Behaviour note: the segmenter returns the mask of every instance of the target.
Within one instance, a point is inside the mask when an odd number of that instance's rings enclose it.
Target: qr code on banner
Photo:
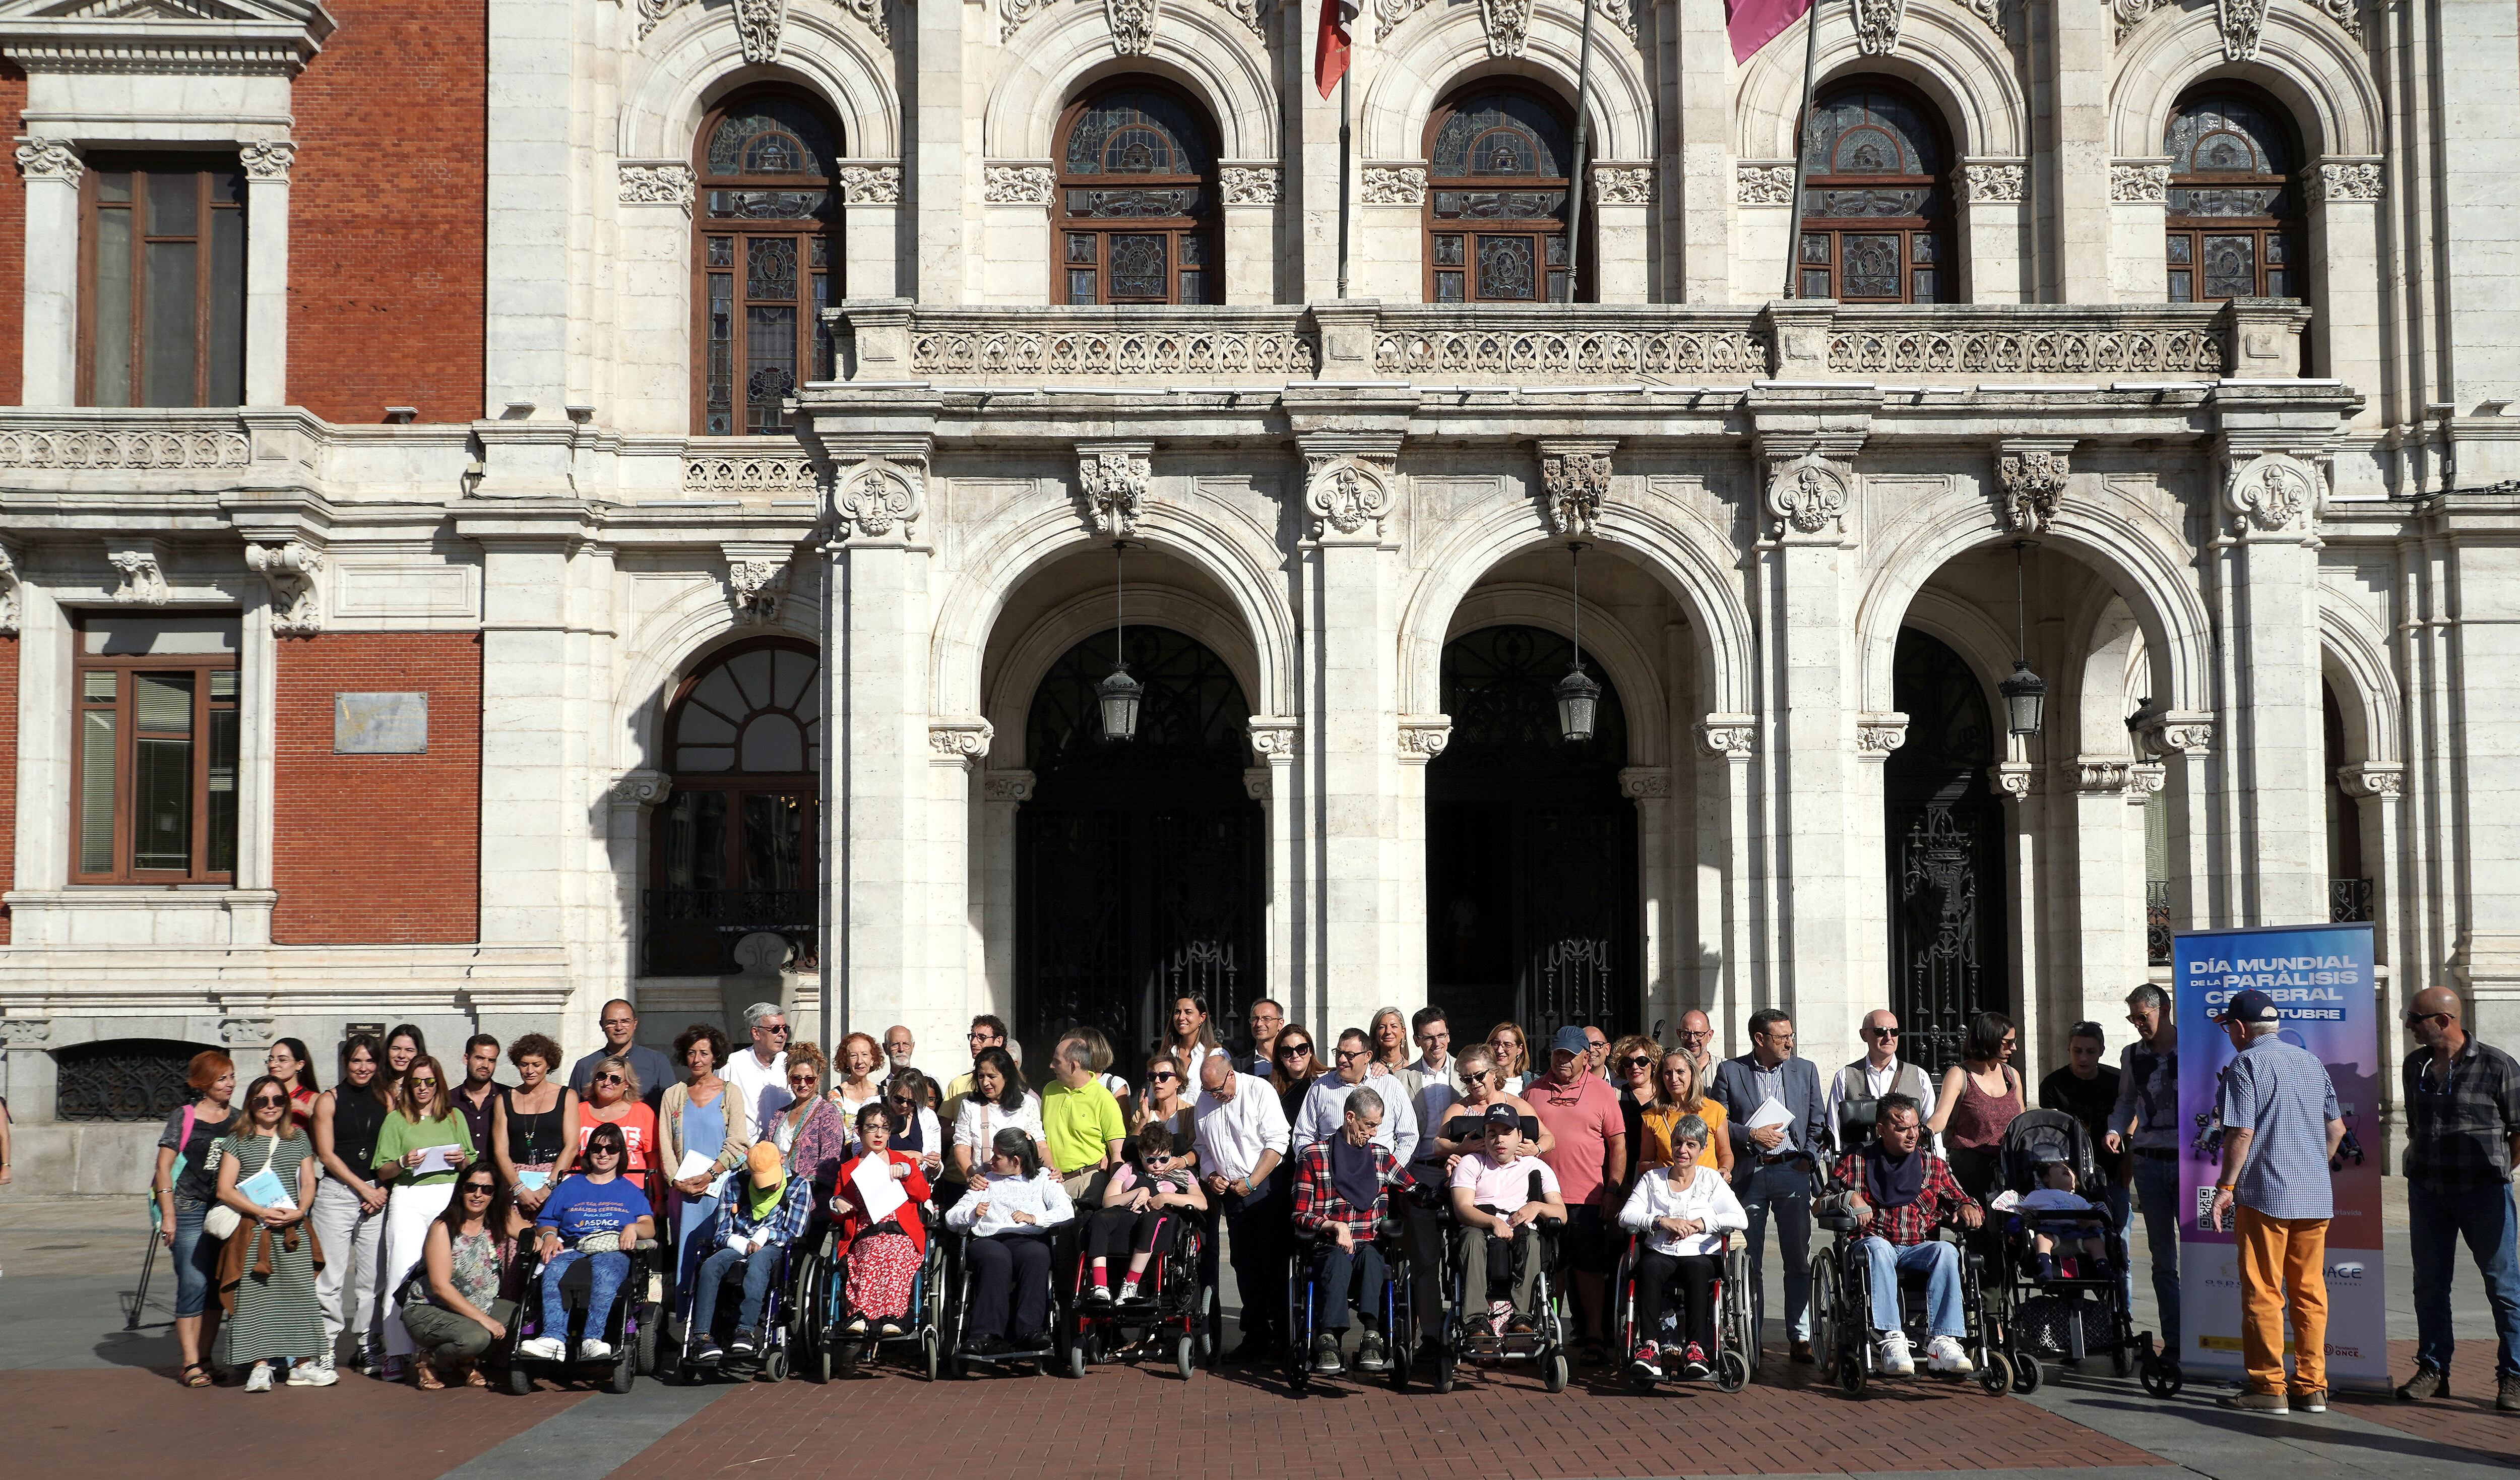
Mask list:
[[[2215,1185],[2208,1184],[2195,1187],[2195,1223],[2200,1229],[2213,1229],[2212,1209],[2217,1190]]]

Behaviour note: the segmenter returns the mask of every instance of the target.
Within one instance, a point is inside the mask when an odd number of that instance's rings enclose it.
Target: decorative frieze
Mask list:
[[[1284,329],[1241,330],[1216,327],[1190,314],[1170,325],[1149,314],[1148,320],[1126,328],[1045,330],[963,328],[917,332],[913,336],[913,369],[922,374],[1005,374],[1018,376],[1139,376],[1238,374],[1310,378],[1319,362],[1315,341],[1291,321]]]
[[[2001,447],[1997,461],[1997,479],[2002,491],[2007,527],[2015,534],[2028,536],[2042,533],[2052,519],[2069,476],[2069,447],[2009,444]]]
[[[0,468],[36,471],[193,471],[247,468],[250,462],[250,442],[241,429],[197,427],[89,426],[19,427],[0,430]]]
[[[22,176],[29,180],[42,179],[60,180],[74,186],[80,182],[85,166],[75,144],[64,139],[33,137],[17,144],[15,157]]]
[[[2384,195],[2384,172],[2381,160],[2321,161],[2310,182],[2310,194],[2314,200],[2323,202],[2378,202]]]
[[[2051,328],[1934,329],[1919,321],[1915,328],[1834,329],[1828,343],[1828,370],[1834,373],[2056,375],[2123,373],[2220,375],[2226,362],[2223,336],[2218,327]]]
[[[681,160],[623,160],[618,167],[619,188],[618,199],[622,203],[671,205],[680,208],[687,216],[692,212],[696,197],[696,174],[692,164]]]
[[[2168,163],[2112,163],[2110,174],[2111,201],[2121,203],[2165,203],[2170,170]]]
[[[922,512],[923,471],[919,468],[886,460],[870,459],[852,471],[836,489],[833,510],[840,537],[884,538],[899,527],[905,537]]]
[[[1142,56],[1151,50],[1153,32],[1157,16],[1157,0],[1104,0],[1104,11],[1115,54],[1122,56]]]
[[[1776,471],[1767,493],[1767,507],[1780,533],[1785,529],[1807,536],[1833,529],[1841,533],[1852,491],[1850,473],[1814,451],[1780,464]]]
[[[1424,203],[1427,173],[1423,165],[1408,164],[1387,166],[1368,166],[1364,172],[1362,201],[1367,204],[1418,206]]]
[[[1542,477],[1541,501],[1543,516],[1552,535],[1563,537],[1589,537],[1594,533],[1612,482],[1611,445],[1606,443],[1562,443],[1551,441],[1538,446]]]
[[[1962,195],[1971,203],[2019,203],[2025,199],[2027,170],[2023,164],[2006,162],[1979,162],[1964,164],[1961,171]]]
[[[287,181],[290,177],[297,148],[293,141],[286,140],[246,142],[240,148],[240,160],[247,175],[252,179]]]
[[[1440,756],[1448,745],[1452,725],[1448,714],[1428,717],[1402,716],[1398,729],[1398,746],[1400,759],[1405,763],[1425,764]]]
[[[986,756],[994,740],[994,727],[985,718],[970,717],[948,719],[931,719],[927,728],[931,760],[951,764],[975,765]]]
[[[802,498],[816,495],[819,479],[810,462],[802,455],[764,453],[687,453],[682,460],[681,489],[685,494],[702,494]]]
[[[1226,165],[1219,168],[1219,188],[1223,202],[1226,206],[1268,206],[1280,203],[1280,171],[1278,167],[1266,165]]]
[[[1721,756],[1736,760],[1746,760],[1756,752],[1756,721],[1754,716],[1734,713],[1710,713],[1694,727],[1701,752],[1711,756]]]
[[[1594,201],[1602,205],[1643,205],[1650,202],[1653,177],[1652,166],[1643,164],[1602,164],[1593,170]]]
[[[1149,442],[1078,446],[1078,495],[1083,514],[1099,536],[1125,537],[1135,532],[1147,499],[1150,481]]]
[[[1495,324],[1457,331],[1431,328],[1382,333],[1376,339],[1376,372],[1396,378],[1436,374],[1511,375],[1541,379],[1625,375],[1686,380],[1708,376],[1767,376],[1770,351],[1764,337],[1745,330],[1708,329],[1642,330],[1537,328]]]
[[[984,168],[984,200],[987,203],[1046,205],[1052,202],[1055,185],[1055,171],[1048,164],[991,164]]]
[[[167,605],[171,594],[162,569],[160,549],[155,541],[142,541],[135,544],[109,543],[107,549],[108,562],[119,575],[119,585],[112,598],[117,604],[155,606]]]
[[[841,167],[841,179],[844,202],[849,204],[873,204],[895,205],[901,202],[902,172],[897,164],[848,164]]]
[[[1763,164],[1741,163],[1736,166],[1736,204],[1757,206],[1783,206],[1791,203],[1795,172],[1793,164]]]
[[[2263,453],[2234,470],[2225,489],[2226,507],[2235,518],[2243,518],[2263,531],[2273,532],[2290,529],[2315,508],[2321,479],[2317,468],[2283,453]]]
[[[248,569],[264,577],[272,593],[271,630],[276,637],[310,637],[322,629],[322,615],[319,579],[323,566],[322,552],[302,542],[292,540],[280,545],[247,544],[244,559]]]
[[[1852,22],[1860,54],[1867,56],[1885,56],[1895,49],[1907,0],[1851,0]]]

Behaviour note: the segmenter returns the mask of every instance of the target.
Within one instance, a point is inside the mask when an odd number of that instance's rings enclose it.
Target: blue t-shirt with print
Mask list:
[[[565,1180],[546,1201],[537,1219],[538,1226],[557,1230],[566,1243],[573,1245],[588,1234],[624,1232],[652,1211],[645,1195],[633,1182],[619,1177],[601,1185],[579,1175]]]

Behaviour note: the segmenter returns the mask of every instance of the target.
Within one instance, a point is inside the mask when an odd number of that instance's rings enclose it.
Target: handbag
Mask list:
[[[234,1235],[244,1224],[244,1214],[222,1200],[205,1212],[202,1227],[205,1235],[223,1240]],[[269,1172],[276,1156],[280,1139],[266,1138],[271,1142],[265,1162],[255,1175]]]

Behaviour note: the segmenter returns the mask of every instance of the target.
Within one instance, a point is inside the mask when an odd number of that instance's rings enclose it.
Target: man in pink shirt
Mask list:
[[[1614,1265],[1616,1252],[1610,1231],[1617,1209],[1612,1204],[1624,1183],[1628,1162],[1624,1120],[1615,1090],[1593,1070],[1585,1029],[1571,1025],[1559,1029],[1552,1040],[1549,1072],[1526,1085],[1522,1095],[1553,1138],[1554,1147],[1544,1157],[1559,1183],[1570,1218],[1562,1240],[1585,1333],[1581,1361],[1596,1367],[1606,1359],[1604,1278]]]

